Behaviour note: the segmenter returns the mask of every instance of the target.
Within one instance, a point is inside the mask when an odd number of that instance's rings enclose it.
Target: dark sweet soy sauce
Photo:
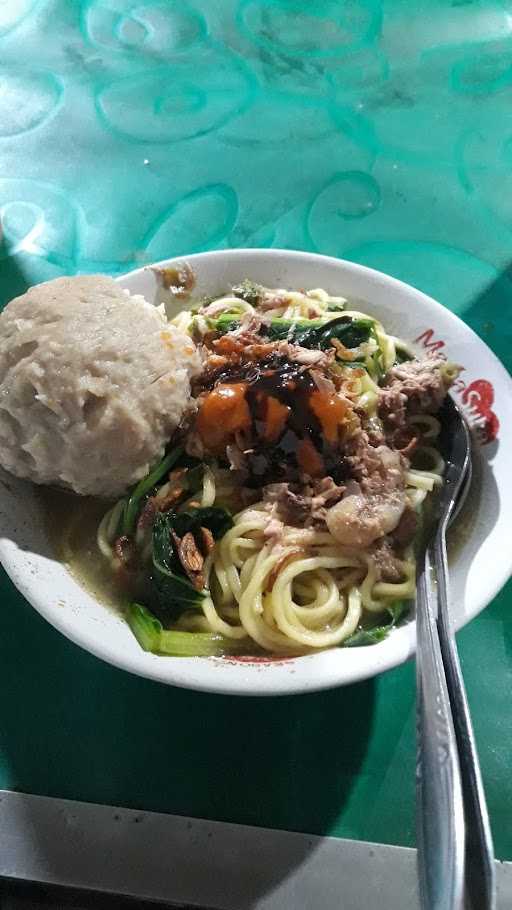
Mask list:
[[[309,440],[322,460],[324,468],[323,476],[331,476],[338,483],[347,475],[346,466],[338,448],[330,445],[325,440],[320,423],[311,406],[311,395],[318,389],[309,368],[293,362],[278,352],[273,352],[259,360],[250,360],[228,363],[213,371],[202,375],[201,385],[204,390],[210,390],[220,383],[247,383],[245,398],[250,411],[252,420],[251,430],[245,434],[245,456],[250,475],[248,486],[258,486],[282,480],[295,481],[304,473],[297,459],[298,450],[303,440]],[[271,443],[264,438],[266,400],[270,397],[291,409],[280,437]]]

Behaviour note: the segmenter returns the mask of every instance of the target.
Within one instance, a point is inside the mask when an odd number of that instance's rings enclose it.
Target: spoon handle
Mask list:
[[[466,830],[466,898],[472,910],[495,910],[496,902],[494,853],[488,813],[478,757],[467,698],[454,635],[449,622],[449,591],[445,529],[442,524],[427,554],[427,567],[430,561],[435,570],[437,580],[438,614],[437,622],[441,652],[446,676],[458,749]]]
[[[457,747],[435,616],[428,560],[426,560],[418,575],[416,624],[417,630],[417,718],[418,740],[417,791],[417,820],[418,866],[421,903],[424,910],[461,910],[463,897],[465,836],[460,774]]]

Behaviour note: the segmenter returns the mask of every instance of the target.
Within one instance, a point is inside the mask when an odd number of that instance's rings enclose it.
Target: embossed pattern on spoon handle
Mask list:
[[[418,576],[417,607],[417,717],[418,739],[417,792],[417,829],[420,896],[423,910],[461,910],[463,897],[465,839],[460,772],[457,747],[443,665],[433,604],[431,584],[425,564]]]
[[[473,910],[496,910],[496,891],[494,853],[488,813],[478,757],[468,703],[454,635],[449,623],[449,590],[445,528],[443,522],[427,555],[427,567],[430,562],[435,569],[437,581],[438,609],[437,623],[441,650],[452,707],[453,720],[458,750],[464,806],[466,834],[466,897],[468,905]]]

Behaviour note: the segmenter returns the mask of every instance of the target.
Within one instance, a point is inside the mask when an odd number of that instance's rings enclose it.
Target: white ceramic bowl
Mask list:
[[[305,288],[320,287],[358,301],[358,307],[379,318],[388,330],[415,344],[419,351],[437,350],[465,367],[454,393],[476,426],[483,444],[476,454],[475,484],[456,535],[459,539],[451,560],[452,609],[455,626],[460,627],[488,605],[512,572],[512,554],[509,538],[512,492],[509,454],[512,450],[512,380],[484,343],[452,313],[419,291],[381,273],[351,263],[308,253],[274,250],[223,250],[186,257],[196,272],[199,294],[221,294],[230,284],[247,277],[270,287]],[[54,559],[42,522],[41,506],[32,486],[3,475],[0,491],[0,559],[18,589],[43,616],[72,641],[111,664],[134,673],[169,684],[212,692],[261,695],[307,692],[342,685],[370,677],[407,660],[415,649],[415,625],[412,620],[377,645],[352,649],[336,649],[293,659],[268,661],[210,658],[172,658],[143,653],[124,621],[103,606],[77,584],[63,565]],[[130,292],[143,293],[150,302],[158,299],[154,273],[145,267],[118,279]]]

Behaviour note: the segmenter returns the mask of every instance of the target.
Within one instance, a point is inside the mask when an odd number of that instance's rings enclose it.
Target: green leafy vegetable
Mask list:
[[[157,484],[170,470],[178,460],[183,452],[182,448],[178,447],[166,455],[137,485],[127,501],[123,516],[122,531],[123,535],[129,536],[134,532],[137,516],[144,496],[152,490]]]
[[[153,528],[153,571],[151,577],[151,591],[155,607],[172,618],[176,618],[186,609],[199,609],[206,592],[196,589],[186,576],[176,551],[171,531],[181,538],[189,532],[195,535],[201,527],[209,528],[215,540],[219,539],[233,524],[230,514],[225,509],[218,507],[205,507],[177,513],[171,511],[157,514]]]
[[[379,643],[387,637],[394,623],[390,623],[385,625],[380,626],[369,629],[359,629],[343,642],[343,647],[355,647],[366,646]]]
[[[225,654],[239,653],[245,646],[238,640],[231,639],[218,633],[198,633],[164,630],[161,623],[150,610],[138,603],[134,602],[129,604],[126,610],[126,618],[130,628],[143,650],[158,654],[173,656],[221,656]]]
[[[241,319],[241,315],[242,314],[230,311],[226,311],[216,318],[209,318],[208,323],[212,330],[222,335],[235,330],[239,327]]]
[[[293,320],[280,317],[276,317],[271,320],[270,325],[262,325],[261,332],[266,334],[271,341],[284,340],[295,341],[299,335],[314,329],[319,329],[328,323],[321,319],[308,320],[304,319],[300,320]]]
[[[221,656],[228,654],[239,653],[246,648],[237,640],[231,639],[218,633],[198,632],[169,631],[163,630],[160,636],[158,648],[158,653],[167,655],[188,657],[197,656]]]
[[[395,364],[399,364],[410,361],[415,358],[405,349],[397,346],[395,350]]]
[[[410,602],[406,600],[402,600],[400,601],[396,601],[390,604],[387,609],[391,616],[394,625],[397,625],[402,617],[404,617],[409,611],[410,606]]]
[[[180,538],[187,532],[195,533],[202,527],[206,527],[211,531],[215,539],[222,537],[233,525],[231,516],[227,510],[220,507],[208,507],[194,508],[187,511],[176,513],[167,513],[169,525]]]
[[[408,611],[409,607],[407,601],[397,601],[387,606],[387,611],[390,616],[390,622],[367,629],[359,629],[345,640],[342,644],[343,647],[358,647],[376,644],[382,641],[388,636],[390,631],[397,625],[401,617]]]
[[[232,286],[232,291],[233,295],[242,299],[253,306],[257,306],[260,302],[264,295],[265,291],[264,287],[245,278],[239,285]]]
[[[261,331],[272,341],[287,340],[307,348],[315,348],[326,349],[330,347],[331,339],[337,339],[346,347],[351,349],[357,347],[370,338],[374,325],[373,319],[354,319],[345,315],[326,321],[321,319],[307,320],[291,320],[280,317],[272,319],[270,325],[262,326]],[[212,328],[220,334],[225,334],[236,329],[240,323],[240,317],[233,313],[224,313],[217,319],[211,320]]]
[[[347,316],[341,316],[317,325],[315,320],[309,321],[309,325],[303,327],[298,324],[293,328],[289,337],[291,341],[304,347],[325,349],[329,348],[333,339],[340,341],[347,348],[352,349],[369,340],[374,324],[373,320],[367,319],[352,319]],[[274,320],[270,328],[272,334]]]
[[[187,578],[175,551],[170,529],[174,530],[172,519],[176,513],[158,513],[153,528],[153,571],[151,576],[152,588],[152,593],[155,603],[165,614],[176,618],[187,608],[199,608],[205,592],[198,591]]]
[[[332,301],[328,303],[327,307],[327,311],[330,312],[342,312],[345,308],[346,304],[344,303],[338,303],[336,302]]]
[[[126,611],[126,618],[130,628],[143,650],[153,652],[157,650],[159,645],[161,633],[163,629],[162,624],[145,606],[135,602],[129,604]]]

